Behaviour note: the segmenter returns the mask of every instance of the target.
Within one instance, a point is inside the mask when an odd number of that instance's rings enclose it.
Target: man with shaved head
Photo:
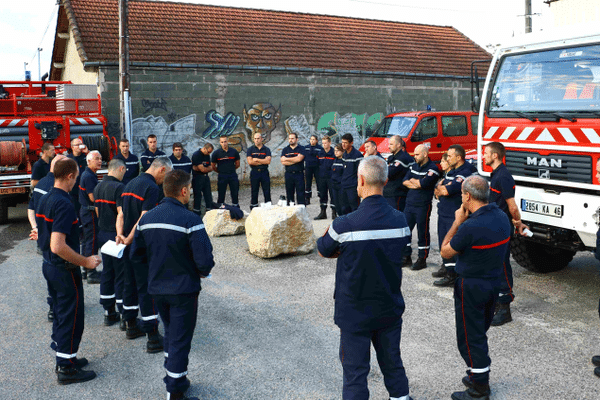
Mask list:
[[[411,266],[411,270],[420,270],[426,268],[426,259],[429,253],[430,245],[430,237],[429,226],[434,188],[440,176],[440,173],[435,163],[428,158],[429,147],[423,144],[416,147],[414,154],[415,163],[410,168],[403,181],[404,186],[409,188],[406,199],[406,205],[404,211],[410,231],[417,225],[418,233],[418,260],[413,265],[411,257],[412,249],[410,243],[406,246],[403,266]]]

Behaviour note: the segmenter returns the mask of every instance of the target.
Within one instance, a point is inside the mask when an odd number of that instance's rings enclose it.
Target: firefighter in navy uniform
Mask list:
[[[462,146],[456,144],[449,147],[447,153],[447,160],[450,169],[442,180],[439,182],[434,191],[434,195],[439,199],[438,208],[438,230],[439,246],[441,250],[443,240],[453,223],[456,210],[462,205],[461,194],[461,190],[462,182],[469,176],[476,172],[473,165],[464,162],[465,151]],[[439,271],[432,273],[432,276],[442,278],[432,283],[436,286],[445,287],[452,287],[457,277],[455,270],[456,258],[450,259],[442,259],[442,266]]]
[[[151,133],[147,138],[147,142],[148,148],[144,151],[140,157],[141,167],[142,172],[146,172],[153,162],[157,157],[166,156],[166,154],[162,151],[157,149],[157,136]]]
[[[83,234],[82,255],[89,256],[98,254],[98,243],[97,239],[98,231],[98,220],[95,211],[94,198],[93,191],[98,183],[97,172],[101,167],[102,163],[102,158],[98,150],[94,150],[89,152],[86,157],[88,167],[82,172],[79,185],[79,191],[80,215]],[[100,284],[100,273],[94,269],[88,273],[84,272],[84,280],[86,274],[88,284]]]
[[[341,144],[337,144],[334,149],[334,153],[335,159],[331,166],[331,183],[332,201],[334,205],[336,211],[332,213],[332,219],[337,218],[337,213],[340,213],[342,209],[341,198],[341,185],[342,177],[344,169],[344,165],[342,157],[344,152]]]
[[[194,196],[193,210],[197,215],[201,216],[201,202],[203,196],[207,211],[215,207],[212,198],[210,177],[208,177],[208,173],[213,172],[210,155],[214,148],[211,143],[206,143],[203,147],[192,155],[192,160],[193,178],[192,185]]]
[[[172,147],[173,153],[169,158],[173,165],[173,169],[179,169],[191,175],[192,167],[192,162],[190,158],[183,154],[183,144],[179,142],[175,142]]]
[[[405,144],[403,140],[400,136],[396,135],[389,138],[389,149],[391,153],[387,160],[388,166],[388,182],[384,188],[383,194],[392,207],[400,211],[404,211],[408,188],[403,185],[403,180],[411,165],[414,165],[414,159],[405,151]]]
[[[402,274],[401,260],[398,256],[410,240],[410,233],[403,213],[393,209],[381,194],[387,179],[387,166],[385,161],[376,155],[364,159],[359,165],[357,192],[363,200],[357,211],[337,218],[317,242],[319,254],[325,257],[338,258],[336,268],[334,321],[340,329],[340,359],[343,369],[343,388],[342,399],[347,400],[369,399],[367,381],[370,365],[370,348],[372,342],[391,399],[409,400],[409,387],[400,352],[402,317],[405,305],[401,290]]]
[[[164,347],[166,375],[164,381],[171,400],[186,399],[184,394],[190,385],[187,375],[188,359],[197,318],[198,296],[201,289],[200,279],[208,276],[214,265],[212,246],[200,217],[186,209],[183,205],[189,201],[190,196],[191,176],[183,171],[174,170],[165,176],[164,185],[165,197],[157,207],[142,216],[138,224],[132,249],[133,258],[147,263],[148,272],[148,291],[154,298],[165,329]]]
[[[433,193],[435,185],[439,179],[440,173],[434,162],[430,160],[428,156],[429,150],[425,145],[420,145],[415,148],[414,157],[415,162],[410,168],[404,179],[403,184],[409,189],[406,199],[406,205],[404,210],[411,233],[415,225],[417,225],[418,235],[418,260],[412,265],[411,253],[412,249],[409,241],[404,253],[404,261],[403,265],[406,267],[411,266],[411,270],[420,270],[426,268],[426,260],[429,253],[430,245],[430,231],[429,227],[432,204]]]
[[[285,185],[287,201],[288,206],[294,199],[294,193],[296,196],[296,204],[304,204],[305,198],[304,160],[305,158],[303,146],[298,145],[298,137],[295,132],[291,132],[288,136],[289,145],[282,149],[280,161],[285,167]]]
[[[31,182],[31,187],[34,188],[37,184],[43,177],[47,175],[50,169],[50,161],[54,158],[55,154],[55,148],[50,142],[45,142],[40,150],[42,151],[40,159],[35,162],[32,167]]]
[[[98,248],[102,248],[105,243],[111,240],[116,242],[116,224],[117,216],[122,213],[122,195],[124,186],[122,180],[126,172],[126,164],[120,159],[115,158],[108,163],[108,173],[94,190],[95,205],[99,228],[98,239]],[[122,311],[123,299],[122,295],[123,285],[123,265],[122,260],[105,254],[101,254],[103,267],[101,274],[100,291],[100,303],[104,309],[104,326],[110,326],[119,321]],[[122,326],[123,331],[125,327],[124,320]],[[116,304],[119,310],[114,309]]]
[[[119,147],[119,151],[114,158],[120,159],[125,163],[126,167],[126,172],[124,176],[122,182],[124,186],[131,181],[131,180],[139,175],[140,169],[140,164],[137,156],[130,152],[130,145],[129,141],[125,138],[120,140]]]
[[[318,190],[319,182],[319,173],[320,163],[318,158],[323,149],[318,143],[318,137],[315,135],[311,135],[309,144],[304,147],[304,153],[305,157],[304,161],[305,167],[305,205],[309,205],[312,197],[312,183],[314,178]]]
[[[232,206],[239,207],[239,202],[238,198],[239,190],[239,182],[236,170],[240,167],[240,156],[237,150],[229,146],[228,139],[226,136],[220,136],[219,143],[221,148],[214,151],[211,155],[211,164],[214,171],[218,173],[217,187],[218,189],[218,197],[217,201],[219,208],[225,201],[227,186],[229,186],[232,203]]]
[[[442,257],[446,259],[457,257],[456,268],[457,278],[454,288],[454,296],[457,340],[458,348],[468,368],[468,375],[461,380],[468,390],[462,392],[456,392],[451,395],[453,400],[470,400],[475,399],[488,400],[490,395],[489,380],[491,360],[489,356],[488,343],[486,333],[490,326],[504,275],[503,268],[504,254],[508,251],[511,229],[508,219],[495,203],[488,203],[489,187],[485,179],[477,175],[467,177],[462,186],[462,204],[455,213],[455,220],[444,240],[441,251]]]
[[[261,133],[254,133],[253,139],[255,144],[247,149],[247,161],[251,168],[250,178],[251,186],[251,199],[250,210],[258,206],[259,187],[262,186],[265,203],[271,202],[270,185],[270,177],[268,169],[271,161],[271,150],[263,144],[263,138]]]
[[[313,219],[317,220],[326,219],[327,217],[326,211],[329,198],[331,199],[330,204],[333,219],[337,218],[336,207],[333,198],[333,193],[331,180],[332,172],[332,165],[336,159],[334,150],[331,146],[331,138],[325,135],[322,139],[322,147],[323,149],[318,156],[319,160],[319,175],[317,180],[318,184],[318,191],[321,211],[319,215]]]
[[[50,165],[50,172],[45,177],[41,179],[31,193],[31,197],[28,206],[28,217],[32,230],[32,235],[37,235],[38,231],[36,216],[36,210],[40,203],[40,199],[53,188],[55,180],[53,171],[56,162],[66,157],[60,154],[55,156]],[[48,321],[52,322],[54,319],[53,300],[50,294],[50,289],[48,286],[48,292],[47,301],[49,308],[47,315]],[[41,254],[41,251],[38,247],[38,253]]]
[[[72,159],[67,158],[58,161],[54,168],[55,182],[53,188],[41,198],[36,213],[36,219],[38,230],[37,240],[43,255],[43,272],[52,297],[55,316],[53,323],[51,348],[56,351],[56,372],[59,385],[88,381],[96,377],[95,372],[81,370],[89,362],[84,358],[78,358],[77,355],[84,328],[84,297],[80,266],[93,270],[100,264],[100,258],[96,255],[85,257],[79,254],[79,222],[69,194],[76,181],[78,174],[77,163]]]
[[[123,213],[118,215],[117,222],[117,244],[122,243],[127,245],[123,256],[124,274],[122,319],[126,322],[126,339],[133,339],[148,334],[146,350],[149,354],[163,351],[163,340],[158,331],[158,312],[153,300],[147,291],[148,286],[148,272],[144,265],[137,264],[130,259],[130,245],[133,241],[136,227],[141,217],[156,206],[160,200],[159,186],[163,183],[166,173],[172,170],[172,162],[165,156],[156,158],[146,172],[141,174],[124,187],[122,195],[122,201]],[[137,321],[138,309],[141,315],[141,322]]]
[[[505,212],[508,217],[511,224],[512,232],[516,229],[519,234],[524,235],[523,230],[528,228],[521,220],[520,212],[514,198],[515,192],[515,181],[503,162],[505,154],[505,148],[501,143],[495,142],[491,142],[486,145],[484,153],[484,162],[493,169],[490,182],[490,202],[495,203]],[[503,284],[497,304],[492,326],[499,326],[512,321],[512,317],[510,307],[510,303],[514,300],[512,268],[510,262],[510,245],[504,257],[504,277]]]
[[[363,159],[363,155],[358,150],[353,147],[353,136],[350,134],[344,134],[341,141],[344,152],[342,157],[344,164],[344,171],[342,177],[341,188],[341,201],[343,210],[338,210],[338,214],[342,215],[357,210],[360,202],[356,189],[357,181],[357,173],[359,162]]]

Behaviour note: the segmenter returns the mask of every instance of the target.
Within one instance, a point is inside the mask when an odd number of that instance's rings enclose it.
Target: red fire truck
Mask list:
[[[600,213],[600,183],[599,179],[600,155],[600,36],[596,28],[588,33],[582,33],[575,37],[560,32],[554,33],[527,34],[523,39],[498,47],[489,68],[481,96],[478,88],[474,91],[473,108],[479,110],[478,148],[481,155],[487,143],[494,141],[503,143],[506,149],[505,163],[516,181],[515,201],[520,208],[522,219],[534,233],[532,237],[517,236],[512,242],[512,254],[515,260],[526,269],[539,272],[557,271],[567,266],[577,251],[591,250],[595,249]],[[479,156],[477,163],[480,174],[489,176],[490,172]],[[473,68],[472,84],[478,83],[477,68]]]
[[[27,201],[30,190],[31,167],[39,158],[41,148],[45,142],[51,142],[55,147],[56,153],[67,153],[70,148],[71,138],[80,137],[90,150],[99,150],[104,160],[109,160],[116,152],[117,147],[116,140],[108,135],[106,129],[107,120],[101,113],[101,101],[95,85],[76,85],[69,81],[41,81],[0,81],[0,224],[5,223],[8,217],[8,208]]]

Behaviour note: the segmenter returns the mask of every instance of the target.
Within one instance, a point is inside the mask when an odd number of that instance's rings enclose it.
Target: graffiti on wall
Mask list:
[[[255,133],[261,133],[265,143],[270,142],[272,133],[281,119],[281,103],[277,109],[270,103],[266,102],[264,103],[257,103],[251,106],[248,111],[245,104],[242,112],[248,140],[252,142]]]
[[[232,135],[240,120],[240,117],[231,112],[230,112],[224,117],[214,110],[209,110],[206,114],[205,120],[209,125],[202,134],[202,137],[206,139],[215,139],[223,135],[228,136]]]
[[[132,121],[132,140],[131,147],[134,154],[140,154],[147,149],[147,137],[151,134],[157,135],[158,144],[158,148],[170,154],[167,150],[172,148],[173,143],[177,142],[181,142],[185,147],[195,135],[196,118],[196,114],[191,114],[170,124],[161,116],[155,117],[152,115],[142,118],[137,118]]]
[[[354,138],[354,145],[359,146],[372,134],[384,117],[383,113],[376,113],[370,116],[366,113],[362,114],[349,113],[342,115],[335,111],[323,114],[317,123],[316,130],[321,135],[325,134],[330,136],[334,142],[339,142],[341,137],[345,134],[352,134]]]

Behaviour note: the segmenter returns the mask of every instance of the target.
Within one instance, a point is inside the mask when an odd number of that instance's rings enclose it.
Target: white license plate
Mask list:
[[[560,205],[522,199],[521,202],[521,211],[539,214],[553,217],[562,218],[564,210],[564,206]]]

